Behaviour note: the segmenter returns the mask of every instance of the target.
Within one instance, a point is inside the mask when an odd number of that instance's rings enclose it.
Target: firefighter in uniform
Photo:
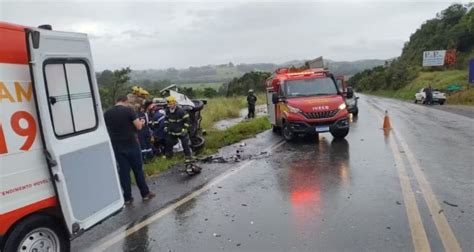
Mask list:
[[[165,124],[166,139],[165,150],[165,154],[167,158],[171,158],[173,154],[173,146],[177,143],[178,139],[180,140],[182,145],[186,160],[191,160],[191,152],[189,144],[188,130],[190,126],[189,121],[189,115],[181,108],[177,104],[175,97],[169,96],[166,100],[168,105],[165,111],[166,115]]]
[[[257,98],[254,93],[253,89],[250,89],[248,92],[247,100],[248,106],[248,114],[247,118],[254,118],[255,116],[255,107],[257,99]]]

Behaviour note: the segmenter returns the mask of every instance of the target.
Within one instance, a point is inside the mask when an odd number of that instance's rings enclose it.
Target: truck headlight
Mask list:
[[[346,103],[342,103],[338,108],[340,109],[338,110],[342,110],[346,109]]]
[[[302,111],[300,109],[289,105],[287,105],[288,108],[290,112],[295,113],[299,113]]]

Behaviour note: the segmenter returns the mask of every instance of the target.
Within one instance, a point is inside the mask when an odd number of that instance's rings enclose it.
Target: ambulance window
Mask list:
[[[68,94],[65,75],[64,74],[64,69],[62,64],[50,64],[45,67],[45,74],[46,80],[48,84],[49,102],[53,126],[55,131],[56,135],[61,136],[70,134],[74,132],[74,128],[72,122],[72,115],[70,110],[70,106],[68,98]]]
[[[74,116],[74,124],[77,131],[81,131],[89,129],[94,128],[96,124],[96,120],[94,103],[88,77],[87,70],[84,64],[79,64],[66,64],[66,75],[68,79],[69,89],[71,100],[72,113]]]
[[[95,129],[97,126],[97,114],[95,106],[89,72],[85,62],[76,60],[72,61],[62,60],[53,60],[45,62],[44,70],[50,110],[53,127],[56,137],[61,138],[79,134]]]

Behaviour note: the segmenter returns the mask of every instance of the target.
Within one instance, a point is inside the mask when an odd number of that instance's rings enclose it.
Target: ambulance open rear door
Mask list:
[[[40,29],[32,29],[27,31],[27,40],[29,52],[29,63],[37,106],[40,127],[45,149],[45,154],[67,227],[72,235],[89,228],[121,209],[123,205],[123,200],[113,152],[104,122],[88,38],[85,34],[59,32]]]

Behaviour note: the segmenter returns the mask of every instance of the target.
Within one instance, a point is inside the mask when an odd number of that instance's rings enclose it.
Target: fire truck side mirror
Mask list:
[[[277,93],[273,93],[272,96],[272,100],[273,104],[277,104],[279,102],[279,98]]]
[[[353,89],[349,87],[347,89],[347,98],[353,98],[354,94]]]

